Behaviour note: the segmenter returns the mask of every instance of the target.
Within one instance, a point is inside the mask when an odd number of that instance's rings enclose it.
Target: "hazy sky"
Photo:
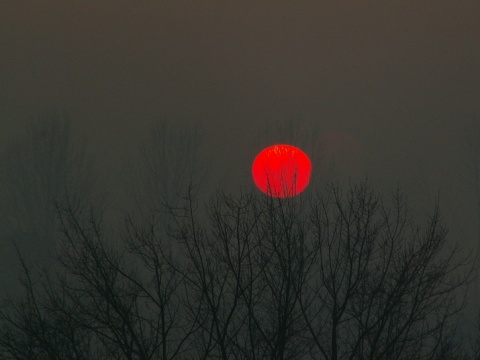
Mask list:
[[[141,1],[97,0],[0,0],[0,150],[39,114],[53,109],[66,114],[88,138],[89,146],[107,176],[114,194],[120,194],[123,160],[131,158],[156,121],[202,122],[206,133],[207,155],[213,169],[210,186],[217,183],[216,175],[222,182],[252,185],[250,166],[261,145],[269,145],[260,132],[266,125],[293,119],[298,122],[299,136],[317,134],[319,141],[347,175],[367,176],[383,190],[400,185],[407,193],[416,215],[425,215],[439,191],[443,212],[453,241],[460,243],[465,253],[472,253],[478,241],[479,221],[465,167],[467,124],[477,124],[480,133],[480,0],[350,0],[276,0],[157,0]],[[312,176],[319,182],[319,169],[314,168]],[[480,138],[475,140],[480,150]]]
[[[304,132],[318,126],[321,135],[338,131],[348,134],[363,147],[365,171],[374,176],[385,175],[387,181],[421,179],[434,187],[449,186],[462,154],[457,150],[465,122],[480,118],[480,4],[479,0],[365,1],[77,1],[0,1],[0,141],[4,141],[41,112],[54,109],[66,112],[89,136],[92,149],[98,152],[98,158],[113,169],[159,118],[204,121],[208,144],[212,144],[212,161],[234,169],[247,158],[247,164],[258,149],[252,148],[250,140],[267,121],[305,119]]]

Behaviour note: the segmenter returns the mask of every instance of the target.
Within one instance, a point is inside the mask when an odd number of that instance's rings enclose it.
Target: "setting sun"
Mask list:
[[[253,179],[257,187],[263,192],[269,196],[277,198],[287,198],[295,196],[301,193],[309,185],[311,170],[311,163],[309,157],[300,149],[290,145],[280,144],[268,147],[259,153],[255,159],[252,166],[252,173]]]

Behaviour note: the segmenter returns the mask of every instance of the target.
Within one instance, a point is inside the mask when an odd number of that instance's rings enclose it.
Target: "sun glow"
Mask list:
[[[277,198],[287,198],[295,196],[304,191],[309,184],[312,166],[309,158],[303,151],[296,147],[284,144],[277,144],[269,147],[261,151],[254,160],[252,167],[252,174],[254,182],[260,190],[269,196]]]

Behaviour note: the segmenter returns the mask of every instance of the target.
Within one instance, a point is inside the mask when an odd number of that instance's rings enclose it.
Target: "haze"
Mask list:
[[[469,250],[476,246],[478,218],[471,178],[466,169],[469,161],[467,143],[480,144],[471,131],[480,124],[480,6],[477,0],[429,1],[408,2],[234,1],[146,1],[133,3],[124,1],[40,2],[4,1],[0,2],[0,151],[41,113],[54,109],[65,114],[73,121],[79,134],[86,133],[88,146],[115,192],[121,187],[118,182],[124,164],[158,121],[203,124],[209,164],[220,173],[210,173],[211,187],[251,185],[250,167],[255,155],[267,141],[254,142],[267,127],[290,121],[300,134],[318,134],[318,138],[334,133],[345,134],[355,140],[354,150],[341,156],[333,155],[346,176],[368,177],[385,189],[404,187],[420,213],[430,207],[438,193],[452,235]]]

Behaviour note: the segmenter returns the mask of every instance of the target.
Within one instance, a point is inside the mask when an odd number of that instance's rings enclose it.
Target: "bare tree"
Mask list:
[[[455,260],[459,248],[446,248],[446,229],[441,225],[439,211],[435,208],[430,221],[423,229],[412,224],[407,214],[406,203],[398,193],[393,197],[393,207],[387,207],[364,183],[343,194],[338,188],[332,188],[326,197],[321,197],[312,210],[312,223],[320,254],[314,265],[313,277],[308,281],[309,289],[301,301],[307,323],[320,356],[327,359],[359,358],[378,359],[437,359],[445,334],[454,315],[462,308],[463,302],[459,302],[457,291],[461,286],[465,289],[468,272],[461,272],[461,264]]]
[[[0,349],[8,356],[25,359],[32,355],[45,358],[168,359],[453,359],[461,349],[450,336],[454,330],[454,316],[463,306],[463,291],[469,274],[464,259],[458,258],[456,248],[448,246],[446,229],[442,226],[438,208],[434,209],[430,222],[423,227],[415,225],[409,217],[404,197],[395,192],[391,202],[384,200],[364,182],[344,190],[334,185],[309,200],[302,196],[286,199],[276,199],[246,191],[238,195],[216,194],[204,210],[189,190],[182,200],[158,215],[168,217],[156,223],[149,216],[143,223],[127,215],[123,248],[113,248],[98,214],[87,212],[71,201],[57,207],[64,235],[64,249],[59,255],[61,271],[43,281],[44,297],[36,296],[34,281],[24,282],[26,295],[22,306],[7,305],[1,311]],[[61,346],[50,339],[65,339]],[[25,266],[26,279],[34,279]]]
[[[471,357],[469,357],[473,360],[479,360],[480,358],[480,311],[477,316],[476,322],[476,326],[469,338],[470,342],[469,344],[471,349],[470,350]]]
[[[138,153],[128,167],[129,175],[127,177],[126,190],[133,204],[133,209],[144,217],[158,211],[163,211],[165,204],[175,206],[180,196],[191,185],[197,190],[206,178],[205,159],[201,159],[201,150],[203,138],[202,126],[198,123],[192,126],[183,125],[167,121],[159,121],[151,130],[148,137],[143,140]]]
[[[169,244],[162,237],[167,231],[158,229],[164,224],[153,223],[151,216],[144,222],[135,222],[133,217],[128,215],[125,220],[123,248],[117,248],[107,235],[101,214],[87,208],[74,198],[67,197],[62,203],[58,202],[56,208],[64,240],[59,248],[56,271],[45,273],[34,281],[31,271],[22,259],[24,299],[7,298],[0,309],[0,348],[15,359],[43,358],[48,359],[165,359],[184,358],[193,354],[191,337],[200,327],[198,317],[185,316],[191,309],[184,300],[189,293],[182,274],[177,273],[174,258],[168,248]]]
[[[195,301],[204,301],[207,323],[204,338],[206,352],[217,344],[218,357],[261,358],[301,358],[307,349],[314,358],[336,359],[345,358],[432,358],[438,358],[445,349],[445,336],[455,315],[463,306],[462,298],[458,299],[458,290],[466,286],[467,272],[459,273],[463,263],[456,260],[457,249],[445,249],[446,230],[441,226],[437,207],[424,230],[411,224],[408,218],[404,201],[397,193],[393,200],[393,207],[389,208],[363,183],[344,196],[334,186],[327,195],[321,195],[313,204],[310,216],[310,223],[306,223],[295,200],[271,200],[262,204],[253,198],[246,197],[239,199],[224,197],[211,208],[210,216],[213,222],[206,228],[197,223],[191,208],[179,218],[185,219],[177,238],[185,244],[190,265],[191,282],[198,294]]]
[[[71,320],[71,316],[65,315],[67,293],[55,293],[47,280],[43,283],[43,287],[39,287],[39,282],[42,277],[37,276],[30,271],[24,260],[20,256],[23,273],[21,284],[24,291],[23,297],[8,297],[3,299],[0,315],[2,326],[0,341],[0,359],[100,359],[105,358],[96,351],[94,344],[94,333],[87,329],[83,329]]]
[[[92,162],[87,156],[84,140],[76,136],[68,120],[56,113],[49,113],[39,117],[33,125],[27,128],[21,136],[13,141],[0,156],[0,232],[3,260],[2,273],[8,273],[5,279],[13,275],[7,270],[12,267],[11,259],[16,257],[10,243],[15,242],[20,249],[30,257],[40,260],[48,252],[52,251],[57,224],[54,202],[62,198],[67,190],[87,202],[92,200],[96,180],[93,173]]]

